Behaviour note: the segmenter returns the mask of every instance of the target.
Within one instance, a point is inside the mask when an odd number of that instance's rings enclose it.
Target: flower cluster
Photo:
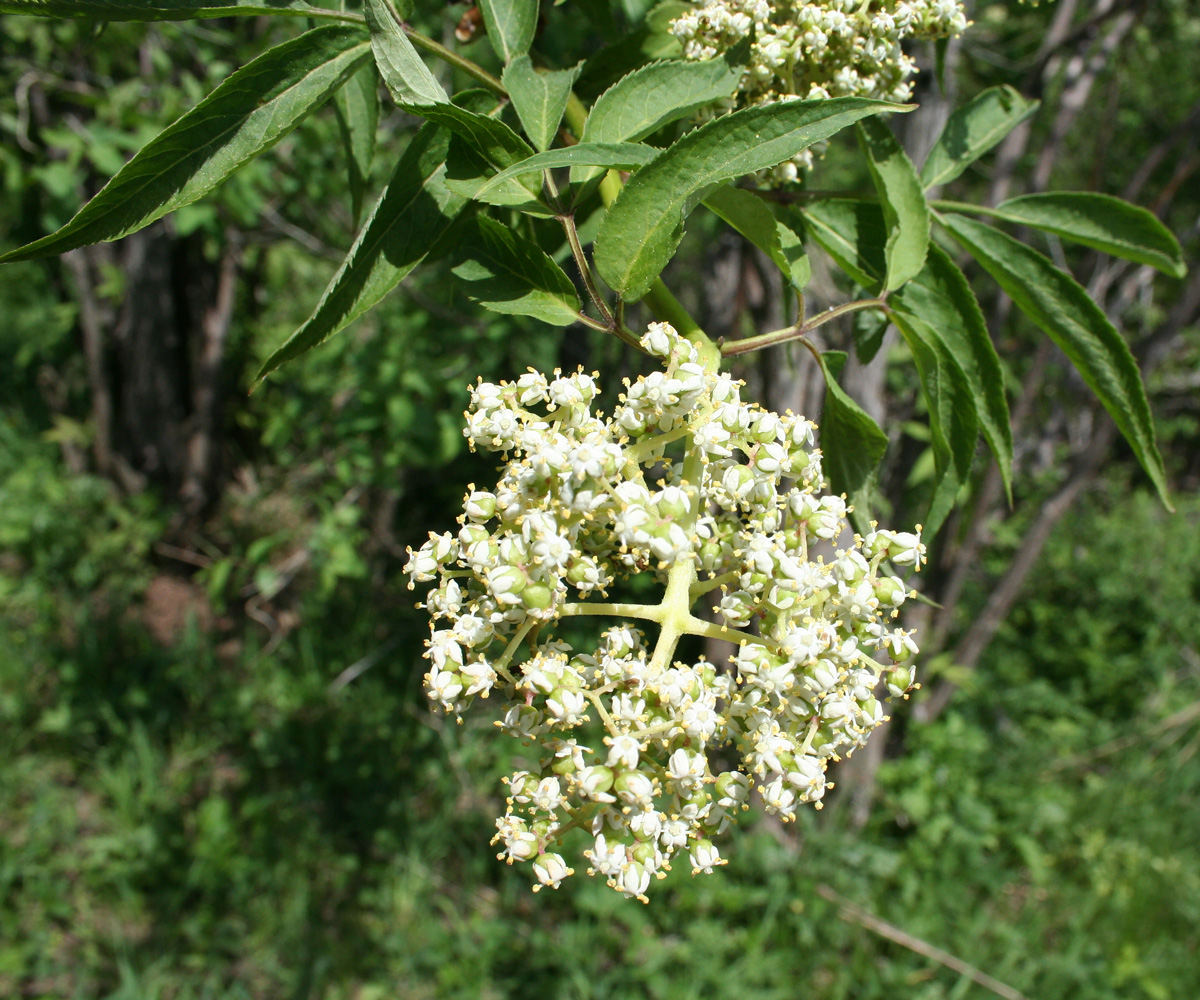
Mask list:
[[[828,764],[858,747],[884,718],[878,695],[903,696],[912,684],[913,637],[893,624],[907,588],[883,566],[919,568],[925,552],[917,534],[873,529],[861,537],[848,529],[844,499],[822,494],[821,453],[814,448],[814,424],[790,413],[781,416],[740,400],[740,383],[701,364],[695,349],[666,324],[653,324],[641,342],[665,367],[630,384],[609,418],[593,410],[598,386],[587,373],[526,374],[514,382],[475,385],[465,431],[474,446],[503,453],[508,460],[493,490],[470,489],[457,533],[432,534],[406,566],[412,583],[434,583],[424,603],[432,618],[426,686],[430,698],[448,712],[460,713],[477,697],[502,697],[502,730],[544,751],[536,767],[509,776],[507,813],[496,822],[502,859],[530,862],[540,885],[556,886],[573,871],[555,847],[570,830],[586,831],[588,869],[628,896],[640,898],[677,855],[687,855],[694,874],[724,863],[715,841],[757,790],[766,809],[789,821],[802,803],[821,803]],[[675,660],[677,643],[685,635],[724,638],[740,644],[730,666]],[[576,650],[550,632],[562,617],[598,615],[614,620],[593,650]],[[657,580],[662,598],[655,604],[607,603],[608,587],[640,573]],[[693,615],[693,606],[708,604],[713,621]]]
[[[671,30],[683,43],[687,59],[711,59],[753,35],[750,57],[736,101],[709,109],[710,113],[779,100],[854,96],[901,102],[909,101],[916,64],[900,47],[905,39],[949,37],[961,33],[968,23],[960,0],[775,0],[696,0],[695,8],[674,19]],[[811,167],[813,150],[808,149],[776,168],[766,181],[778,183],[795,180],[799,170]]]

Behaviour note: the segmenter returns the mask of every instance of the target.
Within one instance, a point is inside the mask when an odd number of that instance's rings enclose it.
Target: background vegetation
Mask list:
[[[537,896],[487,848],[504,760],[483,718],[457,728],[430,715],[420,689],[422,625],[399,573],[404,547],[434,528],[488,464],[465,452],[458,424],[467,379],[582,362],[615,373],[637,363],[598,335],[479,315],[434,271],[419,274],[350,331],[245,396],[259,364],[307,315],[344,249],[354,214],[332,108],[197,205],[117,245],[0,270],[0,875],[0,995],[28,997],[914,997],[984,996],[984,986],[909,943],[934,945],[1031,997],[1172,999],[1200,994],[1200,542],[1197,284],[1112,271],[1052,244],[1047,248],[1109,294],[1106,305],[1150,357],[1152,401],[1180,510],[1167,515],[1065,371],[1000,300],[985,303],[1010,379],[1018,425],[1019,502],[1012,512],[989,501],[982,462],[972,505],[948,526],[929,579],[945,610],[931,616],[925,690],[878,739],[878,756],[842,778],[829,807],[789,829],[749,815],[727,868],[697,881],[679,871],[645,908],[584,879]],[[1195,260],[1200,83],[1192,69],[1200,18],[1187,2],[978,4],[947,85],[961,98],[1003,81],[1045,101],[1026,138],[962,180],[974,196],[1059,185],[1129,195],[1159,212]],[[264,19],[107,27],[0,17],[0,234],[13,247],[59,226],[135,149],[230,71],[294,28]],[[722,294],[691,293],[712,330],[758,327],[770,305],[753,258],[711,226],[676,269]],[[926,441],[910,412],[901,347],[890,346],[859,384],[897,427],[882,490],[899,515],[919,508]],[[778,393],[782,354],[743,371],[763,398]],[[399,150],[388,111],[379,121],[380,174]],[[206,381],[203,348],[221,334],[220,373]],[[995,599],[1025,562],[1008,608]],[[837,293],[832,276],[816,275],[813,295]],[[138,369],[150,346],[163,353],[155,371]],[[199,428],[208,457],[187,459]]]

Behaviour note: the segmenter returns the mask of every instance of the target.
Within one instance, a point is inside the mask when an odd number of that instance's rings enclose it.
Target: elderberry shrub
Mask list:
[[[569,830],[583,828],[593,836],[588,870],[628,896],[645,900],[647,888],[684,851],[695,874],[725,863],[715,843],[756,789],[766,810],[789,821],[802,803],[821,804],[828,765],[862,744],[886,716],[876,694],[881,678],[891,696],[902,697],[912,684],[913,636],[893,623],[907,595],[903,580],[880,571],[884,562],[917,569],[925,557],[919,534],[879,530],[860,536],[848,528],[845,498],[825,494],[813,423],[789,413],[782,416],[740,400],[740,383],[701,364],[696,348],[666,324],[652,324],[641,343],[666,366],[629,384],[611,416],[591,411],[598,390],[592,375],[529,372],[513,382],[475,385],[465,431],[473,446],[501,453],[508,460],[494,489],[468,492],[458,533],[432,534],[405,567],[412,583],[435,583],[423,604],[432,618],[425,689],[439,707],[458,716],[479,696],[503,699],[501,729],[544,752],[538,768],[508,776],[508,810],[496,821],[502,859],[531,863],[539,885],[556,886],[574,871],[554,848]],[[740,644],[730,668],[674,660],[683,635],[714,636]],[[552,634],[557,621],[582,614],[614,619],[593,650],[577,650]],[[657,604],[605,603],[613,581],[641,573],[652,574],[663,593]],[[712,750],[730,744],[738,750],[740,766],[723,772]],[[603,744],[583,745],[581,727],[598,718]],[[699,602],[710,604],[716,623],[692,614]]]

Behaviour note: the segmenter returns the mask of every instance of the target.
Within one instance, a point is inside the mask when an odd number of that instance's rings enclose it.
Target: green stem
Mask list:
[[[625,452],[626,457],[639,461],[645,453],[655,451],[659,448],[686,436],[689,432],[689,428],[685,426],[672,431],[658,434],[649,438],[645,438],[632,445],[626,447]]]
[[[691,595],[694,600],[727,583],[733,582],[739,579],[741,575],[739,571],[731,571],[726,573],[695,584],[691,589]]]
[[[662,607],[658,605],[651,605],[624,603],[579,602],[562,604],[561,613],[565,616],[604,616],[624,618],[635,618],[655,622],[662,621]]]
[[[568,213],[559,214],[558,218],[563,227],[575,261],[588,294],[601,316],[605,324],[615,330],[614,318],[598,289],[578,235],[573,215]]]
[[[508,94],[501,81],[472,61],[463,57],[430,38],[416,31],[402,18],[389,0],[388,7],[393,18],[414,45],[425,50],[458,69],[501,97],[507,98]]]
[[[846,314],[870,308],[886,309],[886,299],[881,297],[873,299],[859,300],[829,309],[810,319],[791,327],[727,343],[721,343],[720,352],[722,357],[730,357],[746,353],[789,341],[803,338],[809,333],[828,322]]]
[[[317,20],[331,20],[357,24],[365,24],[365,17],[361,14],[352,12],[322,8],[314,8],[309,10],[293,11],[284,10],[274,11],[265,8],[261,14],[269,15],[274,14],[284,16],[303,16]]]

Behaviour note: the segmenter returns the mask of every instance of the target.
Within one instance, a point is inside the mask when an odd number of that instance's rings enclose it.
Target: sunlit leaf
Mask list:
[[[950,115],[946,125],[922,167],[920,178],[925,188],[945,184],[959,176],[969,165],[1001,141],[1013,129],[1037,110],[1039,102],[1026,100],[1012,87],[1005,85],[987,89]]]
[[[62,18],[86,18],[115,21],[147,21],[199,19],[243,15],[274,15],[320,17],[339,17],[339,12],[297,0],[0,0],[0,14],[18,14]]]
[[[390,12],[386,0],[364,0],[364,12],[371,37],[371,42],[379,72],[397,103],[420,105],[448,103],[448,95],[429,69]]]
[[[861,147],[866,155],[869,169],[879,197],[888,234],[885,246],[886,279],[884,289],[892,292],[920,272],[924,264],[931,226],[929,210],[920,181],[909,159],[886,124],[877,118],[868,118],[856,124]]]
[[[539,9],[539,0],[480,0],[479,5],[490,42],[498,57],[506,64],[510,63],[516,58],[528,52],[536,32]]]
[[[722,116],[689,133],[632,176],[608,212],[596,241],[595,262],[601,277],[628,301],[643,296],[668,262],[682,238],[684,220],[701,196],[725,181],[774,166],[865,116],[886,110],[903,110],[902,106],[857,98],[837,98],[817,101],[795,101],[750,107]]]
[[[1186,271],[1182,250],[1175,237],[1150,211],[1113,196],[1091,192],[1053,192],[1027,195],[1007,200],[993,209],[978,209],[983,213],[1008,222],[1032,227],[1115,256],[1148,265],[1174,277],[1183,277]],[[960,211],[966,211],[965,206],[955,206]]]
[[[562,119],[572,87],[582,67],[582,63],[568,70],[540,72],[534,68],[529,57],[525,55],[515,58],[504,71],[502,81],[508,93],[526,134],[538,150],[546,150],[552,145]]]
[[[766,254],[793,286],[799,289],[805,287],[811,275],[811,268],[799,237],[775,217],[770,208],[751,192],[726,185],[715,190],[704,199],[704,205]]]

